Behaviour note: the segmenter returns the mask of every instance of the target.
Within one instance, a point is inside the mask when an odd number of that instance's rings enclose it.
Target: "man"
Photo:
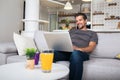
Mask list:
[[[70,63],[69,70],[70,68],[69,79],[70,80],[80,80],[82,79],[83,67],[83,62],[87,60],[89,60],[89,54],[93,51],[96,46],[96,45],[98,42],[98,38],[96,33],[92,31],[88,30],[87,29],[86,25],[87,23],[87,19],[86,15],[82,13],[79,13],[75,15],[76,23],[77,26],[69,30],[69,33],[72,41],[73,47],[73,52],[69,52],[57,51],[53,52],[55,53],[54,56],[54,61],[69,61]]]

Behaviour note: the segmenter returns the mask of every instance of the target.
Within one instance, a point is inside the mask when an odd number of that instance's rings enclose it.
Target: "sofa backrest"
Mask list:
[[[91,57],[95,57],[106,58],[115,58],[115,57],[119,52],[120,54],[120,33],[97,33],[98,35],[98,44],[95,49],[91,54]]]
[[[115,58],[115,57],[119,52],[120,54],[120,33],[110,32],[111,33],[106,32],[108,33],[104,33],[100,32],[102,33],[97,33],[98,35],[98,43],[94,51],[92,52],[90,56],[93,57],[108,58]],[[39,31],[35,33],[35,39],[36,45],[40,51],[41,45],[45,47],[45,44],[44,43],[40,43],[40,40],[42,40],[42,37],[40,37],[41,32],[40,34],[41,31]]]

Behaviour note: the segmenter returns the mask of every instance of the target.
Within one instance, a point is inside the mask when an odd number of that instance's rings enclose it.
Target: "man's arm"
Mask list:
[[[89,53],[90,52],[92,52],[96,46],[96,42],[90,41],[92,42],[90,42],[88,47],[80,48],[76,46],[73,45],[73,49],[76,50],[78,50]]]

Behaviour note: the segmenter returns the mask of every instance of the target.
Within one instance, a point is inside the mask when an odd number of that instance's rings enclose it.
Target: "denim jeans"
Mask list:
[[[54,51],[54,62],[59,61],[69,61],[70,63],[69,70],[70,68],[69,79],[70,80],[81,80],[82,79],[83,67],[83,61],[89,60],[89,55],[87,53],[76,50],[72,51],[74,52],[68,52],[58,51]]]

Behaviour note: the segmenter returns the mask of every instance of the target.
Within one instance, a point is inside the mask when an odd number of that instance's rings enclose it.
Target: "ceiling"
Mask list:
[[[85,2],[81,0],[53,0],[56,1],[63,3],[66,3],[68,1],[73,5],[75,5],[83,3],[88,3],[90,2]]]
[[[52,0],[40,0],[40,5],[50,8],[59,8],[64,7],[65,4],[64,3],[60,3],[56,1]]]
[[[70,1],[71,4],[74,5],[85,3],[91,3],[89,2],[84,2],[81,0],[40,0],[41,2],[40,1],[41,5],[46,6],[52,8],[59,8],[64,7],[65,3],[68,1]],[[60,2],[60,3],[59,4],[59,2]]]

